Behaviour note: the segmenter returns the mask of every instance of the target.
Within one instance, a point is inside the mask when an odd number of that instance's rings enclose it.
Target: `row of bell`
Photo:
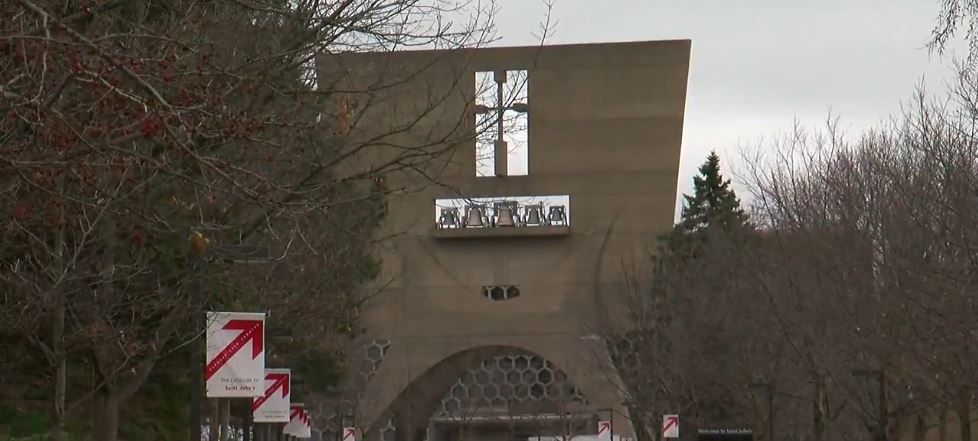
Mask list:
[[[496,218],[494,223],[496,227],[535,226],[545,225],[542,210],[543,206],[539,204],[526,206],[526,212],[525,219],[521,223],[514,204],[501,204],[496,207]],[[487,226],[488,221],[483,214],[482,207],[470,204],[466,209],[466,215],[463,227],[469,228],[479,228]],[[549,207],[549,212],[547,216],[547,224],[554,225],[566,225],[565,207],[561,206]],[[450,208],[442,210],[439,222],[443,227],[455,226],[459,224],[457,209]]]

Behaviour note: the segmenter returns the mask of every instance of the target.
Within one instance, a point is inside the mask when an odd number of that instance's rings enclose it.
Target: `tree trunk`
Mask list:
[[[209,440],[216,441],[220,439],[220,428],[221,424],[219,399],[210,399],[209,432],[210,435]]]
[[[101,348],[93,348],[96,373],[106,382],[96,392],[95,406],[93,410],[95,417],[93,423],[93,441],[116,441],[118,435],[119,415],[119,401],[118,391],[112,384],[112,378],[105,377],[108,370],[102,368],[101,359]],[[113,256],[116,246],[115,234],[116,230],[114,221],[108,220],[101,227],[100,238],[103,242],[105,251],[100,265],[99,284],[98,288],[104,296],[111,298],[115,290],[113,282],[114,261]],[[98,306],[93,298],[92,310],[93,315],[97,315]],[[99,323],[97,319],[92,323]]]
[[[116,394],[109,392],[100,392],[94,402],[95,406],[93,410],[93,437],[94,441],[117,441],[119,423],[119,400]]]
[[[54,315],[51,327],[51,349],[56,367],[52,421],[51,437],[52,441],[64,441],[66,399],[66,357],[64,345],[65,312],[66,308],[66,291],[56,284],[53,290],[55,296]],[[61,226],[58,231],[56,247],[56,262],[59,271],[67,271],[64,255],[65,241],[65,228]],[[59,214],[62,225],[65,221],[65,212],[62,204]],[[64,183],[63,176],[59,178],[59,190],[63,191]]]
[[[56,365],[56,371],[54,393],[54,399],[52,409],[52,422],[51,437],[52,441],[64,441],[66,394],[66,360],[63,342],[63,337],[65,314],[64,294],[60,290],[55,294],[57,297],[55,311],[55,315],[52,326],[52,351]]]
[[[220,420],[221,434],[220,441],[230,441],[231,439],[230,400],[229,398],[218,399],[220,406]]]
[[[927,430],[925,418],[925,414],[919,414],[915,416],[914,434],[913,439],[915,441],[925,441],[925,438]]]
[[[972,441],[971,426],[971,393],[969,389],[963,389],[960,396],[958,406],[958,412],[960,428],[960,437],[961,441]]]
[[[947,421],[949,413],[946,405],[942,405],[939,412],[939,416],[938,427],[939,437],[938,441],[947,441]]]
[[[120,420],[119,413],[120,405],[132,397],[135,393],[146,381],[154,365],[154,360],[148,360],[135,369],[135,374],[127,378],[120,380],[121,385],[112,384],[107,382],[101,389],[96,391],[93,401],[93,433],[95,441],[113,441],[117,440]],[[97,353],[94,359],[98,359]]]
[[[824,378],[820,373],[816,373],[814,381],[815,393],[813,404],[813,435],[815,441],[824,441],[824,435],[826,431],[828,410],[828,400],[825,393]]]

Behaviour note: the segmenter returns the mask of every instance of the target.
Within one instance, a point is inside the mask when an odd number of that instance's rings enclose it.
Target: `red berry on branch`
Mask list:
[[[14,212],[15,217],[19,220],[24,220],[29,216],[31,211],[30,207],[26,204],[22,204],[15,207]]]
[[[153,137],[158,133],[159,129],[159,124],[156,119],[151,117],[146,117],[148,118],[144,119],[141,127],[142,134],[144,138],[149,139]]]
[[[142,246],[145,241],[145,236],[142,231],[137,229],[133,231],[130,235],[130,239],[132,244],[137,247]]]
[[[186,89],[181,89],[179,93],[179,96],[181,104],[185,105],[189,105],[192,101],[192,99],[190,95]]]

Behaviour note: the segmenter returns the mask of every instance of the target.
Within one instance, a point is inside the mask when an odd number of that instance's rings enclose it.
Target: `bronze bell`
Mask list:
[[[459,220],[458,208],[451,207],[441,209],[439,224],[441,228],[457,228],[459,225],[460,218]]]
[[[484,225],[481,207],[474,205],[467,206],[467,210],[465,223],[465,227],[470,228],[478,228],[486,226]]]
[[[566,225],[565,206],[553,206],[549,208],[548,220],[551,225]]]
[[[541,225],[542,221],[542,204],[535,204],[531,205],[526,205],[526,213],[525,224],[528,226],[537,226]]]
[[[506,204],[496,207],[497,214],[496,225],[498,227],[513,227],[517,225],[514,218],[513,209],[510,205]]]

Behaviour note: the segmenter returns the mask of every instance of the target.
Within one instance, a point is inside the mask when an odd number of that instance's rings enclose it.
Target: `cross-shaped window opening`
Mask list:
[[[476,92],[476,176],[511,176],[528,174],[528,74],[526,70],[499,70],[475,72]]]

